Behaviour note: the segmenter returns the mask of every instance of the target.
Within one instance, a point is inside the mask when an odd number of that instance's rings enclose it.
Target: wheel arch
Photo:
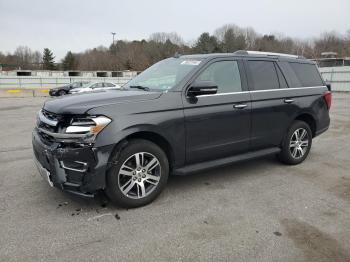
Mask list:
[[[316,120],[314,116],[312,114],[308,113],[301,113],[303,114],[299,114],[294,120],[299,120],[304,122],[308,124],[310,128],[312,133],[312,137],[315,137],[316,135]]]
[[[169,162],[169,166],[170,170],[171,170],[174,164],[175,158],[173,150],[170,143],[165,137],[158,133],[153,131],[146,130],[144,131],[136,131],[127,135],[121,140],[117,143],[114,149],[114,154],[115,152],[119,152],[125,147],[126,147],[130,140],[139,139],[147,140],[154,143],[155,144],[161,148],[165,153],[167,157]]]

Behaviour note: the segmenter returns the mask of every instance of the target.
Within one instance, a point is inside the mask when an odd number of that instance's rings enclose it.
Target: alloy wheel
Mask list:
[[[290,152],[293,158],[298,159],[303,157],[307,151],[308,149],[309,143],[309,139],[307,130],[303,128],[298,128],[298,129],[294,131],[293,135],[291,137],[289,146]]]
[[[161,174],[161,168],[159,160],[153,155],[149,153],[145,152],[138,152],[129,157],[127,160],[125,160],[120,169],[118,175],[118,185],[120,190],[123,194],[129,198],[136,199],[140,199],[145,197],[149,195],[154,191],[158,184],[160,180]]]

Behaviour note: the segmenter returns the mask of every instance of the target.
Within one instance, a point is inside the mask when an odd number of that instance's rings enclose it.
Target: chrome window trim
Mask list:
[[[268,92],[277,91],[294,90],[302,90],[313,89],[322,88],[326,88],[326,86],[315,86],[311,87],[302,87],[290,88],[274,89],[260,90],[256,90],[248,91],[252,93],[263,92]]]
[[[219,96],[228,95],[239,94],[254,93],[271,92],[278,91],[295,90],[304,90],[311,89],[326,88],[326,86],[316,86],[312,87],[305,87],[287,88],[276,89],[258,90],[246,91],[236,92],[222,93],[207,95],[200,95],[196,97],[202,97]]]
[[[243,94],[251,92],[249,91],[241,91],[239,92],[235,92],[221,93],[215,94],[203,95],[199,95],[195,97],[203,97],[218,96],[228,95],[237,94]]]

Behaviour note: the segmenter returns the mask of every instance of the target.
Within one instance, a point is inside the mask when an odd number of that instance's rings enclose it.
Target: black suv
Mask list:
[[[284,163],[293,165],[303,162],[310,151],[312,139],[328,129],[330,123],[329,112],[331,104],[331,93],[321,77],[315,63],[304,58],[285,54],[244,51],[229,54],[188,55],[169,58],[155,64],[133,79],[121,89],[78,94],[59,98],[47,101],[38,115],[37,124],[33,133],[33,147],[36,161],[39,171],[49,184],[79,195],[92,196],[99,190],[103,189],[112,200],[120,205],[132,207],[144,205],[154,200],[165,187],[169,174],[181,175],[274,153]]]

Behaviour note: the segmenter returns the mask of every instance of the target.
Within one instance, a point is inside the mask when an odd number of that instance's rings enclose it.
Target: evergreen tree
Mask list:
[[[43,54],[43,69],[46,70],[53,70],[55,69],[54,58],[53,54],[51,50],[47,48],[45,48]]]
[[[208,53],[219,52],[220,50],[218,42],[216,37],[214,36],[210,36],[210,34],[208,33],[202,33],[198,39],[194,48],[195,51],[199,53]]]
[[[68,51],[66,55],[62,61],[62,66],[63,70],[74,70],[76,66],[76,64],[75,57],[71,51]]]

